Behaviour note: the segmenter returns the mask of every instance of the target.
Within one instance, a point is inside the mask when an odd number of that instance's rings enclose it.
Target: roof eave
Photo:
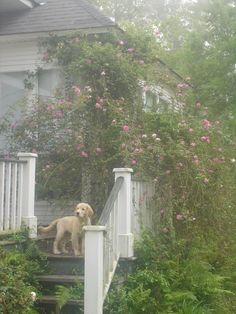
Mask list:
[[[110,26],[82,28],[78,29],[60,30],[56,30],[48,31],[42,32],[44,31],[38,32],[16,33],[6,34],[0,35],[0,42],[9,41],[15,41],[23,39],[27,40],[40,38],[49,36],[49,34],[54,34],[63,36],[71,33],[72,32],[79,32],[83,34],[109,33],[112,29],[116,29],[119,30],[119,27],[116,25],[110,25]]]
[[[34,1],[28,0],[18,0],[25,5],[25,6],[29,8],[33,8],[36,4]]]

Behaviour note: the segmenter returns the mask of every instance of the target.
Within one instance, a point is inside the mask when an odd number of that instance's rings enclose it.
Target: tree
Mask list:
[[[235,59],[236,37],[235,30],[236,10],[232,1],[221,0],[213,1],[199,1],[188,9],[184,15],[180,15],[179,19],[184,21],[186,27],[178,28],[174,26],[175,30],[179,28],[179,36],[181,36],[181,42],[177,45],[168,46],[171,48],[165,57],[177,70],[184,75],[191,76],[196,96],[199,99],[215,114],[229,115],[232,119],[235,109],[236,93],[234,88],[236,79],[235,64]],[[169,30],[165,40],[170,41],[168,34],[172,28],[171,23],[167,23]]]
[[[132,0],[134,1],[126,0],[93,0],[94,4],[103,9],[105,14],[114,18],[118,23],[127,21],[134,22],[140,25],[140,24],[149,25],[154,23],[158,23],[169,15],[176,11],[181,5],[181,0],[165,0],[167,1],[159,0]]]

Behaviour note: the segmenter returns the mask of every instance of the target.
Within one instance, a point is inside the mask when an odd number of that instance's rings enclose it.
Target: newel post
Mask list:
[[[124,181],[118,196],[118,222],[119,242],[120,256],[126,258],[134,256],[133,247],[134,238],[131,229],[131,209],[132,195],[131,197],[132,189],[131,175],[133,170],[129,168],[116,168],[112,170],[115,174],[115,181],[119,177],[123,177]]]
[[[103,284],[103,263],[104,233],[106,229],[104,226],[92,226],[86,226],[83,228],[85,232],[85,266],[84,274],[85,272],[84,293],[84,314],[103,314],[103,304],[104,298],[103,293],[104,289]]]
[[[17,157],[18,157],[20,161],[24,161],[26,162],[23,166],[23,171],[22,194],[22,223],[24,223],[29,229],[29,234],[30,238],[35,238],[37,235],[37,218],[34,214],[35,191],[35,178],[36,162],[37,154],[29,153],[18,153]]]

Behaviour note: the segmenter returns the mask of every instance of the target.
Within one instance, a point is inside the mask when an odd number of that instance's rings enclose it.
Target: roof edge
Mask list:
[[[0,42],[4,42],[23,40],[28,40],[37,39],[43,37],[47,37],[51,34],[54,34],[64,36],[70,34],[72,33],[70,32],[76,32],[84,34],[109,33],[108,32],[112,29],[119,29],[117,25],[110,25],[112,26],[100,27],[94,27],[77,29],[73,29],[56,31],[57,30],[53,31],[47,32],[49,31],[42,32],[44,31],[37,32],[33,32],[8,34],[0,35]]]
[[[28,0],[19,0],[20,2],[27,6],[27,7],[33,9],[31,8],[35,7],[36,3],[34,1]]]

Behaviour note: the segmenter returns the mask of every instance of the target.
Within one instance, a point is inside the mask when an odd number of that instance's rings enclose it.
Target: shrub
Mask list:
[[[34,308],[34,293],[38,294],[37,289],[33,280],[32,277],[35,271],[38,271],[38,268],[36,264],[27,260],[23,254],[18,252],[6,252],[1,249],[0,254],[0,280],[1,284],[0,289],[0,312],[5,314],[10,313],[23,314],[27,313],[32,314],[37,312]]]
[[[186,241],[179,241],[174,244],[166,241],[165,246],[159,237],[155,235],[145,232],[141,240],[137,245],[137,260],[134,271],[129,275],[123,287],[114,287],[109,293],[106,304],[106,313],[127,313],[131,314],[148,313],[182,313],[231,313],[229,307],[227,309],[227,297],[234,294],[225,288],[226,282],[226,278],[218,273],[211,263],[211,257],[215,252],[209,250],[208,244],[204,247],[202,241],[199,248],[199,243],[189,243]]]

